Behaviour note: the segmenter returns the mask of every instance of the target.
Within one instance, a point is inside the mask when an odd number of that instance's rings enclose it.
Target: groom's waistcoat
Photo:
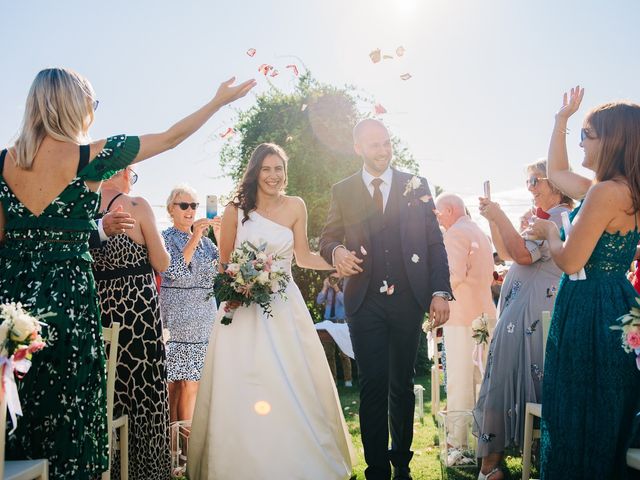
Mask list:
[[[401,240],[401,225],[397,199],[390,195],[388,199],[384,214],[376,213],[370,216],[368,220],[370,232],[370,250],[369,254],[372,261],[372,270],[368,288],[369,292],[380,293],[380,289],[386,280],[388,287],[393,285],[395,293],[409,288],[409,282],[403,260]]]

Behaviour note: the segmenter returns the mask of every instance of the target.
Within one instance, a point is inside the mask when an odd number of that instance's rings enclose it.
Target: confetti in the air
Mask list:
[[[256,49],[255,48],[251,48],[246,51],[247,55],[251,57],[254,57],[256,53]]]
[[[413,77],[412,76],[410,73],[405,73],[400,76],[401,79],[406,81],[407,80],[408,80]]]
[[[295,76],[298,76],[299,74],[299,72],[297,66],[294,64],[290,64],[285,67],[287,68],[291,68]]]
[[[272,65],[266,64],[262,64],[258,69],[259,72],[266,76],[274,67]]]
[[[383,54],[383,59],[388,60],[394,59],[395,58],[391,55],[385,54],[384,56]]]
[[[411,258],[411,261],[414,263],[418,263],[420,259],[420,257],[416,254],[414,253]]]
[[[369,53],[370,58],[373,63],[377,63],[380,62],[381,58],[381,51],[380,49],[376,49]]]
[[[279,73],[280,72],[276,69],[273,69],[270,75],[270,77],[274,77],[278,75]]]
[[[301,111],[305,111],[307,107],[307,104],[302,104],[301,109]]]
[[[384,293],[387,292],[389,287],[386,280],[383,280],[383,285],[379,288],[380,293]]]
[[[402,57],[403,56],[405,52],[405,48],[402,46],[398,46],[396,50],[396,54],[398,57]]]
[[[235,132],[234,131],[230,126],[225,132],[220,134],[220,137],[224,139],[225,138],[232,136]]]
[[[425,203],[428,203],[432,198],[432,196],[430,195],[425,195],[421,197],[420,196],[420,200]]]
[[[375,104],[374,109],[376,115],[386,114],[387,113],[387,109],[386,111],[385,107],[378,103],[379,104]]]
[[[289,135],[290,136],[287,136],[285,141],[287,142],[287,143],[292,141],[293,139],[293,137]]]
[[[254,408],[255,412],[259,415],[260,415],[264,416],[269,414],[271,410],[271,406],[268,402],[264,401],[259,401],[255,403]]]
[[[366,249],[362,246],[361,245],[360,250],[361,254],[366,257],[367,253]]]

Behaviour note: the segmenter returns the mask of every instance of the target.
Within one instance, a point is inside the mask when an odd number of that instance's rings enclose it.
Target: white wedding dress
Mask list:
[[[258,305],[236,309],[231,325],[223,325],[219,322],[224,311],[221,307],[211,333],[205,364],[200,383],[188,446],[188,476],[192,480],[341,480],[349,478],[355,456],[334,383],[325,355],[304,300],[296,284],[291,280],[286,290],[286,299],[274,295],[272,305],[272,317],[268,317]],[[293,250],[293,231],[253,212],[243,226],[240,211],[235,246],[246,240],[256,245],[267,241],[267,253],[273,253],[285,258],[280,263],[290,273]]]

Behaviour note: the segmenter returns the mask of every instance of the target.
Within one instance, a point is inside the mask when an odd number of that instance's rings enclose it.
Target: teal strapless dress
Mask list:
[[[542,480],[571,479],[634,479],[632,471],[626,467],[625,456],[631,438],[634,415],[640,410],[640,372],[636,367],[634,354],[625,353],[621,346],[619,331],[610,330],[610,326],[617,324],[617,318],[628,312],[638,295],[625,275],[633,259],[640,236],[637,228],[624,235],[606,233],[602,235],[585,267],[587,279],[582,281],[571,281],[565,274],[561,280],[546,348],[543,388],[541,459]],[[572,212],[571,219],[577,214],[579,208]]]

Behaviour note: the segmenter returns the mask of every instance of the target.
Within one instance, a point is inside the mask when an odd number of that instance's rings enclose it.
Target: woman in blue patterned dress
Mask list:
[[[565,273],[560,284],[547,343],[543,389],[541,453],[541,478],[546,480],[627,479],[639,477],[626,466],[626,451],[631,440],[633,420],[640,407],[640,372],[636,366],[634,354],[626,353],[621,346],[620,333],[609,328],[634,305],[637,294],[625,275],[634,256],[639,239],[638,216],[640,209],[640,105],[628,102],[616,102],[600,105],[589,112],[583,124],[580,144],[584,151],[583,166],[595,172],[594,182],[569,170],[566,146],[567,120],[579,108],[584,91],[578,86],[564,96],[563,106],[557,114],[549,151],[549,176],[558,187],[573,197],[585,199],[572,214],[573,225],[564,245],[556,225],[538,219],[529,231],[529,235],[548,240],[551,255],[556,263]],[[587,280],[573,280],[567,276],[583,269]]]
[[[163,237],[171,258],[169,268],[162,273],[161,300],[161,312],[164,324],[169,330],[170,334],[166,349],[171,421],[192,419],[201,372],[203,367],[210,333],[216,313],[216,301],[211,295],[213,291],[213,282],[217,269],[218,249],[206,235],[210,227],[219,232],[220,219],[196,219],[197,193],[185,184],[172,189],[167,201],[167,210],[174,225],[162,232]]]
[[[90,143],[88,130],[92,123],[97,102],[91,85],[83,76],[65,68],[49,68],[38,73],[28,94],[23,126],[13,147],[0,151],[0,302],[21,302],[34,314],[55,313],[46,320],[49,326],[45,331],[47,348],[33,358],[31,370],[18,385],[24,414],[19,420],[17,429],[7,437],[6,459],[47,458],[50,463],[50,478],[72,480],[95,478],[108,468],[107,445],[105,363],[99,312],[88,246],[89,233],[95,228],[94,218],[100,204],[98,191],[102,182],[130,164],[149,158],[177,145],[198,129],[222,106],[246,94],[254,84],[253,80],[231,87],[232,81],[223,83],[214,98],[199,110],[177,123],[166,132],[138,137],[121,135]]]

